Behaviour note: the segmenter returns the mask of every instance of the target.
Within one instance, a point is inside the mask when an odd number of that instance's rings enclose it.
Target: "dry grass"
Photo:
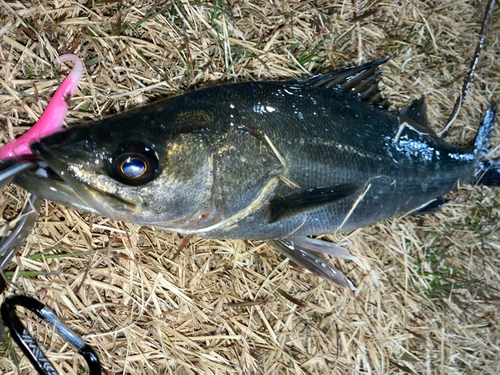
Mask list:
[[[17,292],[36,297],[49,306],[99,353],[106,374],[252,374],[402,373],[417,374],[500,374],[500,316],[499,209],[498,188],[465,186],[451,195],[451,202],[437,215],[392,220],[332,238],[347,247],[360,260],[339,262],[358,288],[355,295],[300,270],[259,242],[205,240],[194,236],[175,258],[183,237],[77,212],[46,202],[25,249],[8,268],[12,284],[5,296]],[[114,113],[175,93],[224,82],[286,79],[392,55],[383,81],[396,108],[425,94],[432,124],[439,132],[445,125],[474,51],[486,1],[451,0],[386,2],[372,1],[319,1],[289,2],[281,0],[212,2],[154,1],[129,2],[72,0],[20,2],[0,0],[0,129],[4,142],[24,132],[38,119],[52,94],[69,69],[48,64],[57,56],[71,51],[83,59],[87,70],[68,116],[68,125]],[[469,97],[451,129],[449,140],[464,144],[473,137],[489,101],[500,103],[500,9],[497,5],[489,28],[487,49],[483,53]],[[52,330],[30,316],[24,318],[25,324],[48,350],[51,361],[64,373],[82,373],[82,361],[71,348],[52,336]],[[16,374],[16,355],[22,373],[30,373],[30,365],[8,338],[1,349],[0,373]],[[4,220],[10,220],[22,207],[27,195],[17,187],[10,187],[0,195]],[[493,154],[500,155],[499,131],[495,132]]]

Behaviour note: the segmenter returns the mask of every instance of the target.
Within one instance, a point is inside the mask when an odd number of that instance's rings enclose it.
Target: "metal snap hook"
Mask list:
[[[21,306],[33,312],[41,319],[56,330],[56,332],[77,350],[79,354],[83,356],[88,366],[90,375],[101,375],[101,370],[100,363],[96,354],[90,346],[85,343],[82,339],[60,320],[54,313],[38,300],[25,296],[20,295],[7,298],[1,307],[1,315],[5,325],[9,328],[10,333],[16,343],[22,350],[39,374],[46,375],[57,375],[56,370],[46,357],[24,326],[17,315],[15,310],[16,306]]]

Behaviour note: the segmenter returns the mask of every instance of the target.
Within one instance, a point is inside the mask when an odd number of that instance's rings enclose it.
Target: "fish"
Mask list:
[[[186,234],[195,234],[204,238],[263,240],[304,268],[336,284],[354,289],[354,285],[322,254],[352,259],[349,251],[333,243],[314,239],[309,236],[351,231],[398,215],[436,210],[444,201],[443,196],[461,184],[477,183],[498,186],[500,182],[499,161],[486,159],[489,149],[488,145],[497,112],[494,103],[489,106],[474,140],[464,146],[451,145],[439,138],[428,123],[424,98],[416,101],[400,111],[390,110],[388,100],[382,97],[379,85],[382,64],[386,62],[386,58],[361,65],[318,74],[305,79],[283,82],[247,82],[211,86],[167,98],[102,119],[71,127],[30,142],[31,156],[41,166],[35,171],[26,171],[16,176],[14,183],[35,194],[58,203],[111,218]]]

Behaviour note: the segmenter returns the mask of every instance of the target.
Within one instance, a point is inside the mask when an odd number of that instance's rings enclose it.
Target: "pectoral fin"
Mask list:
[[[314,243],[315,250],[313,251],[307,246],[311,239],[292,237],[287,239],[268,241],[268,244],[281,253],[300,266],[318,276],[336,284],[342,287],[349,288],[352,290],[357,290],[354,286],[340,271],[333,267],[323,254],[317,252],[321,247],[318,240]],[[325,242],[325,249],[331,250],[331,243]],[[334,253],[339,253],[337,248]]]
[[[271,211],[270,224],[290,217],[300,213],[336,202],[352,195],[359,190],[359,186],[348,184],[344,184],[331,187],[309,189],[304,191],[277,199],[270,202],[270,213]]]

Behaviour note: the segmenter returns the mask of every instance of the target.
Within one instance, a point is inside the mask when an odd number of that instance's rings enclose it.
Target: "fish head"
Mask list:
[[[206,138],[199,132],[172,134],[158,134],[158,128],[139,127],[132,124],[127,127],[98,122],[90,125],[80,126],[46,137],[31,146],[34,156],[48,165],[49,172],[25,173],[17,177],[16,183],[30,191],[57,202],[119,220],[126,220],[132,222],[152,224],[160,222],[182,227],[195,220],[197,215],[202,216],[209,210],[213,172],[212,160]]]
[[[156,125],[152,122],[146,127],[132,116],[126,121],[104,120],[76,127],[45,137],[30,147],[35,157],[48,166],[44,171],[22,173],[15,179],[16,184],[43,197],[65,205],[95,213],[114,219],[141,224],[149,224],[186,233],[202,231],[225,223],[229,225],[236,218],[255,210],[276,184],[277,176],[283,172],[283,166],[269,146],[263,145],[263,140],[244,129],[222,129],[215,126],[180,126],[178,121],[169,124],[166,120]],[[192,117],[193,121],[201,116]]]

